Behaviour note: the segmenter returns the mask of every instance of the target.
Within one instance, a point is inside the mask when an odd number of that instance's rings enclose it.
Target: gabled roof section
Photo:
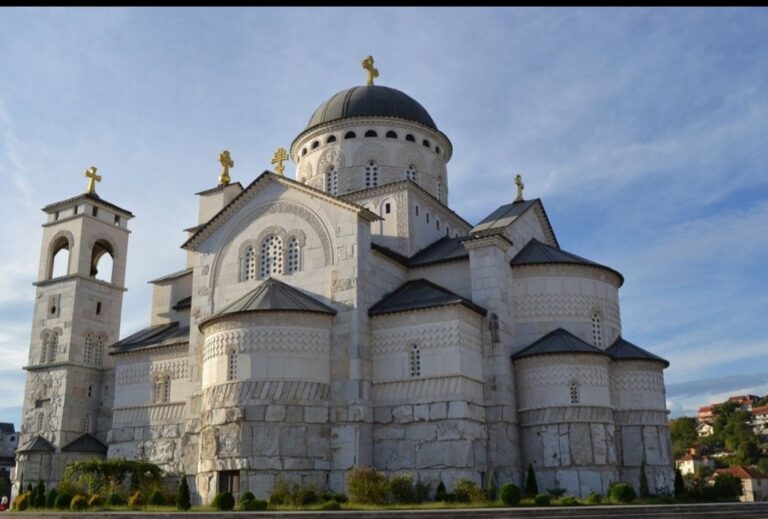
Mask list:
[[[262,282],[259,286],[252,290],[242,297],[200,322],[200,327],[209,322],[227,315],[248,312],[271,311],[286,311],[320,313],[334,316],[338,311],[295,288],[274,278],[270,277]]]
[[[191,296],[189,296],[179,300],[172,308],[173,310],[177,310],[190,309],[191,307]]]
[[[663,363],[665,367],[669,367],[670,363],[666,360],[647,351],[620,337],[617,338],[617,339],[606,351],[617,360],[648,360]]]
[[[88,433],[85,433],[61,448],[61,452],[78,452],[82,453],[85,452],[106,455],[108,448],[107,446],[95,437]]]
[[[559,246],[555,234],[542,203],[540,199],[536,199],[513,202],[499,207],[470,230],[470,234],[482,237],[495,234],[500,233],[517,219],[529,210],[533,210],[540,221],[545,233],[555,246]]]
[[[260,175],[216,214],[205,223],[198,227],[190,237],[182,244],[181,248],[190,248],[206,239],[243,205],[271,182],[277,183],[323,199],[343,208],[353,211],[361,217],[370,221],[375,221],[381,218],[368,210],[354,203],[346,201],[342,198],[334,196],[283,176],[277,175],[270,171],[266,170]]]
[[[558,328],[539,339],[527,347],[511,356],[513,360],[540,355],[559,354],[596,354],[611,357],[610,354],[587,343],[570,332],[562,328]]]
[[[37,436],[29,442],[24,446],[18,449],[17,452],[55,452],[55,447],[47,440],[41,436]]]
[[[624,282],[624,278],[618,271],[563,250],[543,243],[533,237],[515,256],[509,263],[513,267],[528,265],[557,264],[585,265],[609,271],[618,277],[620,287]]]
[[[4,423],[0,423],[0,432],[4,433],[5,434],[14,434],[15,432],[14,424],[12,423],[8,423],[2,422]]]
[[[445,237],[439,239],[418,252],[409,258],[406,257],[388,248],[378,244],[372,243],[371,248],[408,268],[413,268],[424,267],[436,264],[448,262],[464,260],[469,258],[469,254],[462,244],[467,239],[467,236],[453,238]]]
[[[47,213],[49,213],[59,209],[82,201],[86,201],[98,204],[102,206],[113,210],[119,213],[123,216],[130,218],[135,217],[131,212],[104,200],[95,193],[85,193],[74,197],[45,206],[42,210]]]
[[[374,316],[406,311],[425,309],[455,304],[460,304],[481,315],[486,315],[487,310],[456,294],[425,279],[418,279],[407,282],[392,292],[388,294],[370,308],[368,312],[369,316]]]
[[[123,339],[113,345],[110,354],[119,354],[157,346],[174,344],[188,341],[189,335],[189,326],[179,326],[179,322],[172,322],[145,328]]]
[[[168,281],[182,277],[193,273],[193,268],[189,267],[151,280],[147,283],[153,284]]]

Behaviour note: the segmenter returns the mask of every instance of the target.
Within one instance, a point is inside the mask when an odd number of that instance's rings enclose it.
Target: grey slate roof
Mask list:
[[[619,279],[619,286],[623,285],[624,281],[623,277],[618,271],[563,250],[543,243],[533,237],[515,256],[509,263],[513,267],[527,265],[552,264],[564,264],[585,265],[606,270],[616,275]]]
[[[480,237],[499,233],[527,211],[532,208],[540,212],[538,216],[542,219],[545,226],[545,233],[547,230],[555,245],[557,245],[557,239],[554,232],[543,205],[540,199],[534,199],[515,202],[503,205],[498,208],[471,229],[470,234]]]
[[[522,350],[518,352],[510,357],[514,360],[527,357],[552,354],[597,354],[611,357],[611,355],[600,349],[587,343],[568,331],[562,328],[558,328],[541,338]]]
[[[412,310],[425,309],[454,304],[460,304],[482,315],[486,315],[487,310],[456,294],[425,279],[418,279],[407,282],[385,296],[378,302],[369,308],[368,312],[369,316],[373,316]]]
[[[377,85],[370,86],[358,86],[337,93],[319,107],[312,116],[305,131],[325,123],[342,119],[357,117],[390,117],[402,119],[422,124],[432,129],[437,130],[435,123],[425,108],[415,100],[401,91],[393,88]]]
[[[439,263],[468,259],[469,255],[461,243],[467,238],[467,236],[452,238],[444,237],[434,242],[425,248],[408,258],[383,246],[373,243],[371,244],[371,248],[383,254],[406,267],[411,268],[423,267]]]
[[[55,452],[55,447],[47,440],[41,436],[37,436],[29,442],[24,446],[18,449],[17,452]]]
[[[181,342],[173,339],[188,339],[189,335],[189,326],[179,326],[179,322],[171,322],[169,323],[147,327],[121,340],[113,345],[110,354],[118,354],[160,345],[165,342],[174,343]]]
[[[61,448],[61,452],[85,452],[96,453],[106,455],[108,447],[95,437],[88,433],[85,433]]]
[[[84,193],[68,199],[50,204],[41,209],[45,212],[49,213],[63,207],[82,201],[88,201],[99,204],[116,211],[127,217],[131,218],[134,216],[131,212],[104,200],[95,193]]]
[[[670,363],[666,360],[643,349],[626,340],[619,336],[616,341],[606,350],[614,359],[621,360],[648,360],[663,363],[665,367],[669,367]]]
[[[168,274],[167,274],[149,281],[147,283],[154,284],[160,282],[166,281],[179,278],[192,273],[193,269],[190,267]]]
[[[5,434],[11,434],[15,433],[14,423],[6,423],[2,422],[4,423],[0,423],[0,432],[4,433]]]
[[[239,299],[226,306],[201,322],[200,326],[212,320],[231,314],[259,311],[291,311],[321,313],[332,315],[337,314],[336,310],[312,297],[285,283],[270,277],[262,282],[255,288]]]

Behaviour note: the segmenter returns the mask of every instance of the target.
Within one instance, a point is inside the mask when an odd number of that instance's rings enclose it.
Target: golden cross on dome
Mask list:
[[[85,170],[84,176],[89,178],[87,186],[85,193],[89,194],[96,194],[95,189],[96,183],[101,181],[102,177],[96,174],[97,170],[96,166],[93,166]]]
[[[275,171],[279,176],[283,176],[284,168],[282,162],[288,159],[287,151],[283,147],[279,147],[275,153],[272,159],[271,164],[276,164]]]
[[[368,72],[368,76],[367,85],[370,86],[374,86],[374,78],[377,78],[379,75],[378,69],[374,68],[374,59],[371,55],[362,61],[362,67]]]
[[[229,185],[230,182],[229,169],[234,167],[234,162],[231,158],[229,150],[224,150],[219,157],[219,161],[223,168],[219,178],[219,185],[224,186]]]
[[[519,202],[524,201],[523,194],[524,185],[522,181],[522,177],[519,173],[515,178],[514,183],[516,184],[517,188],[517,196],[515,200],[515,202]]]

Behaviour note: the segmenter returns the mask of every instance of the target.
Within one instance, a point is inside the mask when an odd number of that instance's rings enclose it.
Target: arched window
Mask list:
[[[326,174],[326,192],[333,195],[338,195],[338,172],[336,166],[332,164],[327,167]]]
[[[83,420],[83,431],[86,433],[90,433],[90,429],[91,421],[90,415],[86,415]]]
[[[595,347],[602,348],[603,342],[602,336],[601,315],[599,311],[594,311],[592,314],[592,330],[593,344]]]
[[[260,278],[264,279],[273,274],[283,274],[283,248],[282,239],[276,235],[270,235],[263,240],[260,249],[261,253],[260,264]]]
[[[318,148],[320,144],[319,141],[314,141],[311,146],[312,149],[314,149]]]
[[[69,267],[70,245],[66,237],[61,236],[53,243],[49,276],[48,277],[49,279],[67,275]]]
[[[301,154],[302,156],[306,155],[307,151],[306,147],[301,150]]]
[[[406,170],[406,178],[411,181],[416,182],[417,180],[417,169],[415,165],[411,164],[410,164]]]
[[[443,201],[444,193],[444,189],[442,181],[438,181],[437,186],[437,196],[438,200]]]
[[[331,135],[326,139],[326,143],[331,143],[336,142],[337,139],[335,135]]]
[[[42,432],[44,423],[44,413],[40,411],[37,415],[36,420],[36,429],[38,432]]]
[[[94,345],[93,356],[94,364],[98,366],[102,366],[103,358],[104,340],[103,336],[99,336],[95,338]]]
[[[370,160],[366,165],[365,170],[365,187],[374,187],[378,186],[378,179],[379,169],[377,164],[374,160]]]
[[[391,130],[386,132],[386,138],[390,138],[397,139],[398,137],[397,133]]]
[[[429,141],[425,139],[422,143],[424,147],[430,148],[430,146],[431,146]]]
[[[580,399],[579,390],[579,386],[578,381],[572,380],[569,387],[570,391],[570,400],[571,404],[578,404]]]
[[[227,357],[227,381],[235,380],[237,377],[237,353],[233,350],[229,350]]]
[[[58,349],[58,335],[54,330],[48,337],[49,343],[48,362],[55,362],[57,357]]]
[[[93,394],[93,386],[91,385],[88,386],[87,394],[88,398],[92,398]]]
[[[83,353],[83,362],[86,364],[91,364],[93,361],[93,352],[95,344],[95,339],[92,334],[87,334],[85,337]]]
[[[438,146],[435,147],[435,152],[438,154],[440,154],[440,147]]]
[[[416,344],[413,344],[409,352],[409,368],[410,377],[418,377],[421,375],[420,350]]]
[[[243,278],[245,281],[250,280],[255,280],[257,272],[256,273],[257,257],[257,251],[255,246],[251,245],[246,248],[244,256],[243,274]]]
[[[157,404],[163,402],[164,390],[164,385],[163,380],[161,376],[156,376],[154,383],[154,389],[153,402]]]
[[[170,402],[171,390],[171,379],[170,375],[165,375],[163,378],[163,402],[165,403]]]
[[[411,142],[415,142],[415,137],[411,134],[407,134],[405,138],[406,141]]]
[[[364,137],[377,137],[377,132],[374,130],[369,130],[365,132]]]
[[[291,237],[288,242],[287,269],[287,273],[291,274],[300,270],[300,246],[299,241],[297,237]]]
[[[114,258],[114,252],[110,244],[104,240],[98,240],[94,245],[91,259],[90,276],[94,278],[109,282],[112,282],[112,274]]]
[[[346,140],[351,139],[355,139],[356,137],[356,133],[353,131],[349,131],[345,133],[344,138]]]
[[[47,362],[49,342],[49,338],[52,332],[44,331],[41,337],[41,345],[40,356],[39,361],[41,364]]]

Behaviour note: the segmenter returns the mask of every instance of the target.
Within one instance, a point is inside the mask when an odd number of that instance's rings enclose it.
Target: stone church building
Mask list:
[[[366,464],[390,474],[406,472],[433,486],[468,478],[482,484],[493,471],[498,481],[522,484],[529,463],[533,465],[540,489],[562,487],[571,495],[605,494],[611,481],[630,481],[637,489],[644,461],[651,492],[669,492],[674,481],[662,371],[669,363],[622,337],[618,292],[624,280],[618,271],[561,249],[541,199],[524,199],[521,179],[516,201],[504,201],[479,222],[471,224],[451,209],[447,165],[455,150],[422,104],[400,91],[370,83],[337,93],[319,106],[283,156],[275,159],[277,173],[267,171],[242,183],[229,181],[230,155],[223,152],[220,183],[198,193],[199,219],[182,240],[187,259],[183,269],[154,280],[148,327],[120,340],[119,335],[131,213],[95,194],[96,169],[88,170],[88,192],[45,207],[42,243],[15,480],[56,482],[70,461],[95,457],[146,459],[173,473],[187,475],[197,502],[208,502],[220,489],[266,496],[279,474],[342,490],[346,471]],[[285,154],[295,163],[295,179],[281,174]],[[111,274],[104,280],[103,269],[111,261]]]

